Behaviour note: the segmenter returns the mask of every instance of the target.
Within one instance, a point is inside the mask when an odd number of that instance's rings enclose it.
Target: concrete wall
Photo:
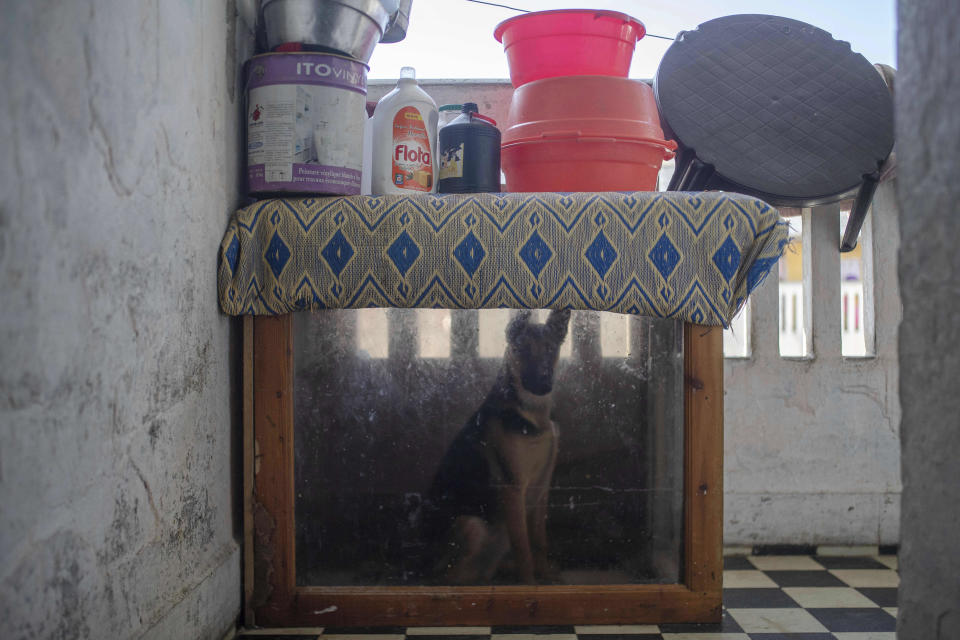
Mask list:
[[[952,0],[899,3],[899,74],[897,84],[897,133],[901,176],[898,194],[904,214],[901,219],[900,279],[903,291],[904,313],[899,342],[901,370],[900,394],[903,413],[903,505],[898,637],[904,640],[945,640],[960,637],[960,552],[956,541],[960,527],[960,394],[956,393],[960,370],[960,324],[955,313],[960,312],[960,252],[956,249],[960,231],[960,146],[960,76],[956,69],[960,5]]]
[[[0,115],[0,296],[0,638],[218,638],[233,625],[240,609],[239,496],[235,359],[236,325],[219,313],[216,294],[216,252],[228,215],[238,202],[238,154],[237,21],[233,1],[1,1]]]
[[[420,81],[420,86],[434,99],[438,106],[445,104],[460,104],[468,101],[477,103],[480,112],[495,119],[502,132],[507,119],[513,88],[508,80],[458,80],[444,79],[440,80],[424,79]],[[396,86],[396,80],[371,80],[368,84],[368,101],[377,101]]]
[[[899,537],[900,507],[899,433],[900,415],[898,392],[897,332],[901,314],[896,262],[898,213],[892,183],[881,184],[860,238],[865,257],[865,297],[868,305],[872,291],[875,341],[866,348],[874,357],[848,358],[841,356],[839,209],[835,204],[803,213],[806,305],[812,312],[805,321],[812,345],[808,358],[784,358],[779,355],[778,273],[773,272],[751,297],[752,355],[745,359],[727,359],[725,369],[725,544],[730,545],[779,544],[877,545],[897,544]]]

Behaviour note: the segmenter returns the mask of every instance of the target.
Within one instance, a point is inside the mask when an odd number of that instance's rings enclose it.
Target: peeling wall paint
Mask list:
[[[0,65],[0,137],[8,153],[0,154],[0,288],[3,298],[0,361],[0,636],[8,638],[157,638],[182,624],[176,637],[219,638],[236,619],[240,607],[239,549],[232,479],[236,449],[230,350],[238,326],[219,313],[216,296],[216,251],[228,215],[239,201],[237,50],[247,45],[232,0],[198,3],[77,1],[68,3],[45,1],[3,4],[0,38],[6,45]]]

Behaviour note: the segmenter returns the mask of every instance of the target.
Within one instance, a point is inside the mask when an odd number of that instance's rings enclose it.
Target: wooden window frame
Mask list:
[[[352,586],[332,587],[298,586],[295,578],[293,373],[293,318],[289,315],[244,317],[244,393],[245,623],[250,626],[398,626],[471,625],[717,623],[722,616],[722,517],[723,365],[721,328],[684,324],[683,580],[681,584],[480,586]]]

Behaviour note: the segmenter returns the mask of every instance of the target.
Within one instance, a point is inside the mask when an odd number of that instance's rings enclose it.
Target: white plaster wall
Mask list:
[[[805,269],[811,268],[812,301],[813,353],[809,359],[788,359],[779,357],[777,273],[773,272],[752,296],[752,358],[725,360],[724,535],[726,545],[787,544],[885,545],[898,543],[900,510],[899,425],[897,334],[901,313],[896,258],[899,243],[898,212],[892,182],[879,187],[861,242],[873,265],[875,325],[875,357],[845,358],[841,356],[840,316],[839,223],[837,206],[813,210],[804,221],[805,240],[815,246],[804,247]]]
[[[419,79],[420,85],[434,100],[438,107],[444,104],[461,104],[465,102],[477,102],[480,113],[488,115],[496,120],[502,132],[506,122],[513,89],[509,80],[485,80]],[[371,80],[368,84],[368,101],[377,101],[396,86],[396,80]]]
[[[132,1],[86,0],[0,0],[0,115],[0,297],[0,638],[218,638],[234,623],[240,607],[239,529],[234,360],[230,355],[237,327],[217,310],[216,251],[228,216],[238,201],[238,92],[236,82],[237,21],[233,0]]]

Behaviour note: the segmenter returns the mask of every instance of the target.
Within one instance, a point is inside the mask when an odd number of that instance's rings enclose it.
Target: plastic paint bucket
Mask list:
[[[366,65],[350,58],[329,54],[299,53],[273,53],[254,56],[246,65],[247,104],[247,167],[248,189],[251,194],[300,194],[353,195],[360,194],[363,132],[366,119]]]

